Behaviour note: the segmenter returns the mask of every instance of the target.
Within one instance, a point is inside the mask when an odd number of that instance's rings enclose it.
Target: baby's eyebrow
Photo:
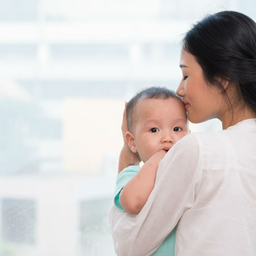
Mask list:
[[[182,122],[186,123],[187,121],[188,120],[181,118],[175,119],[176,122]]]
[[[145,123],[149,123],[153,122],[154,123],[158,121],[155,119],[148,119],[148,121],[147,119]]]
[[[149,126],[154,126],[159,124],[159,121],[156,119],[148,119],[150,120],[146,120],[144,124],[146,126],[151,125]]]

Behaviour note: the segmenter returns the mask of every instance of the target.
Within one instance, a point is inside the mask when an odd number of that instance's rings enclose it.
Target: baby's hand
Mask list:
[[[161,150],[157,152],[151,157],[154,157],[156,162],[157,160],[159,162],[163,159],[167,152],[165,150]]]
[[[157,166],[162,159],[163,159],[166,154],[166,151],[165,150],[161,150],[157,152],[149,158],[146,162],[148,163],[155,164],[153,165],[157,164]]]

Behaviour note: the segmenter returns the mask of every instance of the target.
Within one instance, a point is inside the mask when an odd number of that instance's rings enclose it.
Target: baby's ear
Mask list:
[[[129,131],[127,131],[125,137],[128,145],[130,149],[133,153],[137,153],[137,150],[133,134]]]

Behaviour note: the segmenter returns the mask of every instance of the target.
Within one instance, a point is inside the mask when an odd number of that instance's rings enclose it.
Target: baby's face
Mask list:
[[[134,126],[133,133],[137,150],[143,162],[147,161],[152,155],[161,150],[165,150],[167,151],[180,139],[187,134],[189,130],[188,127],[185,109],[183,103],[179,99],[173,98],[167,99],[145,99],[138,103],[134,115]]]

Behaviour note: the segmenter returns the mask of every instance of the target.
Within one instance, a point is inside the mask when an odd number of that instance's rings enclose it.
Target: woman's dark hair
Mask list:
[[[183,40],[183,49],[193,55],[203,70],[204,76],[207,82],[218,87],[224,92],[226,92],[221,82],[221,79],[234,83],[236,85],[238,94],[238,102],[243,102],[248,106],[256,113],[256,23],[250,18],[244,14],[232,11],[225,11],[206,16],[203,20],[193,26],[191,30],[187,32]]]
[[[175,98],[180,99],[175,92],[164,87],[150,87],[148,88],[143,90],[136,94],[127,104],[126,108],[126,112],[127,126],[129,131],[131,131],[133,124],[134,119],[133,116],[135,107],[136,109],[137,104],[140,100],[149,99],[164,99]]]

